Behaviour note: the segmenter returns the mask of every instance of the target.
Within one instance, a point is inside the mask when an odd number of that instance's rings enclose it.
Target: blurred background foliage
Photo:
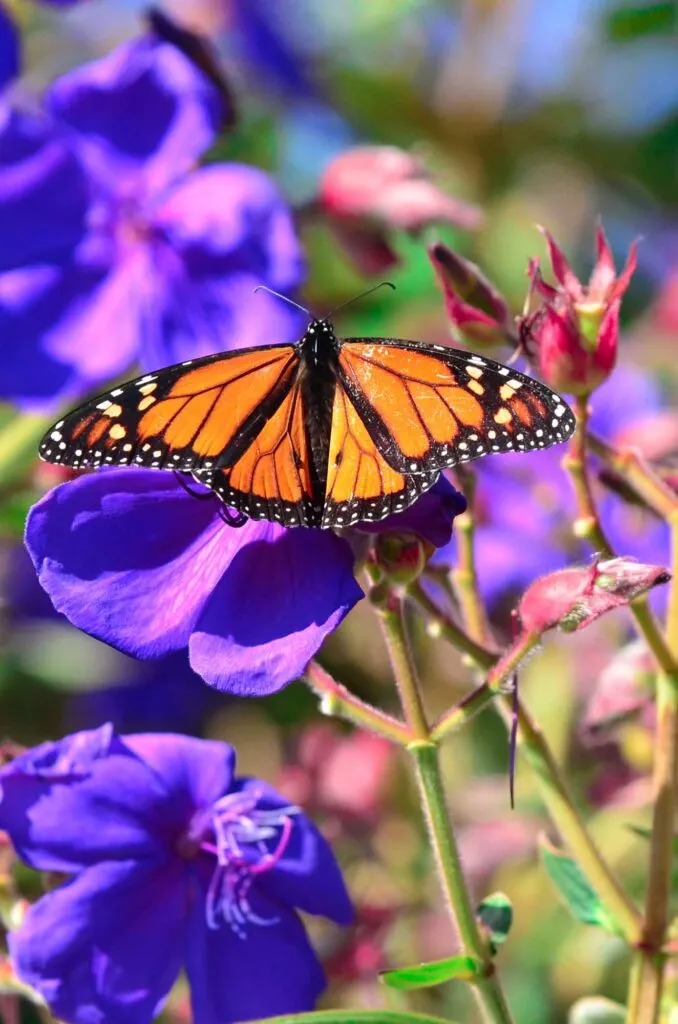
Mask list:
[[[632,239],[641,236],[640,265],[624,307],[623,359],[654,373],[669,403],[678,382],[678,3],[586,0],[167,0],[167,13],[216,40],[238,100],[238,124],[210,156],[264,166],[298,209],[312,202],[323,168],[349,145],[391,143],[419,153],[446,191],[482,207],[485,222],[473,235],[447,228],[435,233],[480,264],[519,310],[526,290],[526,259],[544,252],[534,223],[546,224],[582,272],[590,266],[595,219],[601,216],[620,264]],[[358,928],[347,936],[312,926],[334,980],[327,1005],[398,1006],[399,996],[377,986],[375,968],[449,955],[452,938],[442,908],[412,785],[389,747],[318,716],[315,701],[300,683],[263,702],[227,699],[209,690],[178,657],[148,666],[137,663],[74,630],[50,609],[20,548],[23,511],[54,480],[50,466],[21,466],[20,481],[0,482],[0,548],[3,583],[0,625],[0,732],[26,745],[110,718],[123,730],[173,729],[230,740],[238,749],[241,771],[268,778],[317,817],[338,849],[360,910]],[[515,927],[499,959],[507,992],[519,1024],[558,1024],[578,997],[596,992],[624,1001],[627,967],[622,943],[575,923],[557,902],[535,850],[545,818],[528,773],[518,770],[518,809],[509,811],[505,731],[487,712],[444,749],[447,781],[466,865],[477,897],[501,888],[514,901]],[[636,716],[594,745],[578,725],[589,692],[625,636],[625,620],[612,617],[567,642],[555,640],[525,668],[522,691],[592,819],[592,828],[611,864],[639,891],[648,846],[629,826],[647,824],[647,776],[653,739],[645,718]],[[14,0],[9,4],[23,30],[25,71],[20,88],[27,101],[58,73],[103,53],[138,31],[143,4],[127,0],[99,0],[61,11]],[[340,315],[340,333],[439,339],[447,334],[444,310],[421,240],[398,238],[397,292],[382,290]],[[369,608],[363,602],[326,645],[322,660],[339,679],[379,704],[392,702],[386,657]],[[326,228],[312,223],[303,229],[310,264],[306,299],[317,310],[329,309],[366,286]],[[412,626],[432,712],[440,712],[466,691],[468,668],[417,621]],[[408,1005],[465,1021],[473,1018],[463,987],[452,984],[416,995]],[[187,1020],[187,1002],[180,988],[164,1015],[168,1022]],[[538,544],[527,503],[518,543]],[[512,596],[507,592],[494,608],[501,623]],[[676,438],[661,453],[670,461]]]

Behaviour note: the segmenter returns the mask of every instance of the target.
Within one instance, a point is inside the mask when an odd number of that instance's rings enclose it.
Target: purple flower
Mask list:
[[[1,770],[0,827],[8,832],[20,857],[35,869],[73,874],[67,883],[43,896],[27,913],[20,927],[8,937],[16,974],[43,995],[54,1014],[74,1024],[148,1024],[161,1007],[183,965],[188,973],[194,1018],[202,1024],[217,1024],[312,1009],[324,985],[324,976],[296,909],[348,923],[353,915],[350,901],[330,847],[307,817],[263,781],[234,778],[235,753],[229,745],[169,734],[117,736],[110,725],[29,750]]]
[[[206,717],[223,703],[223,698],[203,684],[202,680],[190,668],[186,650],[181,650],[151,662],[143,662],[106,647],[96,640],[76,633],[81,645],[83,640],[91,647],[77,648],[78,667],[69,666],[69,695],[63,718],[69,729],[87,728],[109,720],[118,731],[154,730],[200,734]],[[29,677],[35,674],[37,653],[37,669],[39,673],[45,663],[45,652],[69,639],[68,634],[76,632],[66,618],[56,612],[49,598],[40,585],[28,555],[22,546],[5,552],[6,572],[3,579],[12,659]],[[47,672],[55,662],[58,673],[63,662],[50,656]]]
[[[44,119],[0,110],[0,218],[6,227],[0,241],[0,334],[2,339],[0,397],[35,406],[93,389],[138,362],[146,370],[231,347],[292,340],[300,334],[301,313],[266,293],[252,294],[261,282],[288,294],[299,285],[304,267],[290,214],[271,180],[261,171],[241,165],[212,164],[195,170],[196,161],[211,145],[223,116],[223,92],[174,46],[151,33],[61,77],[46,93]]]
[[[511,592],[523,590],[533,579],[588,557],[588,548],[572,537],[571,526],[576,510],[570,482],[560,464],[566,447],[559,446],[541,452],[492,456],[478,463],[478,521],[476,551],[478,575],[483,594],[490,603]],[[592,429],[613,442],[619,433],[632,434],[634,424],[662,408],[661,392],[654,380],[640,369],[627,364],[619,366],[592,398]],[[666,524],[642,514],[612,493],[601,489],[599,500],[601,519],[615,551],[622,555],[664,565],[669,558]],[[457,556],[453,539],[449,547],[436,553],[437,562],[453,564]]]
[[[151,659],[188,646],[191,665],[211,686],[244,696],[272,693],[299,677],[322,642],[363,595],[354,577],[354,555],[349,541],[329,531],[284,528],[268,522],[249,521],[241,530],[226,526],[219,517],[217,500],[200,501],[185,492],[171,474],[133,468],[105,470],[56,487],[29,512],[25,540],[42,584],[56,607],[76,626],[127,653]],[[383,522],[382,529],[414,530],[437,546],[449,541],[453,517],[464,508],[464,501],[445,483],[420,498],[414,507]]]

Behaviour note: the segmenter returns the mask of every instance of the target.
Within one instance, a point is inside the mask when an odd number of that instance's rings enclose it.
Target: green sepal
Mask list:
[[[410,990],[436,986],[453,979],[467,981],[473,981],[484,974],[484,965],[470,956],[459,955],[427,963],[380,972],[379,980],[388,987],[403,990]]]
[[[601,927],[612,934],[622,934],[620,929],[602,903],[579,866],[574,859],[552,844],[542,835],[539,842],[541,856],[545,868],[563,901],[577,920],[583,923]]]

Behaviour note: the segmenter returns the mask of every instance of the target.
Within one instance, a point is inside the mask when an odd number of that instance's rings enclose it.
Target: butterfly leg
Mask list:
[[[211,499],[215,496],[212,491],[200,492],[193,490],[189,485],[186,478],[186,474],[181,473],[180,471],[174,470],[173,472],[176,480],[189,495],[200,500]]]
[[[242,528],[247,522],[249,517],[245,513],[233,509],[220,502],[219,515],[223,522],[227,525],[234,528]]]

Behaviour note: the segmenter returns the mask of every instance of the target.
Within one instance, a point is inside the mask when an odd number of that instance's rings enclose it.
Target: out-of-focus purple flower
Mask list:
[[[146,370],[232,347],[290,340],[301,332],[301,313],[264,292],[253,296],[254,286],[264,283],[278,291],[292,293],[301,281],[303,259],[288,210],[269,177],[252,167],[217,164],[195,169],[195,162],[210,145],[224,116],[222,91],[177,48],[150,33],[55,81],[45,96],[46,115],[41,121],[6,110],[0,114],[0,217],[7,228],[0,239],[0,327],[3,368],[0,397],[28,404],[41,404],[92,389],[138,362]]]
[[[538,261],[531,261],[530,275],[535,292],[544,300],[541,307],[522,320],[521,335],[525,351],[545,381],[556,390],[582,395],[588,395],[608,377],[616,362],[619,336],[619,314],[622,296],[627,289],[636,266],[636,245],[631,246],[626,265],[619,275],[616,271],[611,251],[602,227],[598,226],[596,233],[597,260],[588,286],[583,286],[572,270],[564,254],[550,234],[544,230],[552,268],[559,287],[548,285],[542,278]]]
[[[371,274],[382,273],[398,263],[398,257],[390,238],[392,231],[399,230],[415,234],[431,224],[446,223],[468,229],[478,228],[483,218],[479,209],[448,195],[430,179],[422,162],[408,152],[392,146],[357,146],[333,159],[322,176],[318,191],[317,206],[326,218],[338,240],[362,272]]]
[[[0,91],[19,73],[20,65],[20,50],[19,39],[16,27],[9,13],[0,2]]]
[[[353,573],[354,555],[349,541],[329,531],[284,528],[268,522],[248,521],[241,530],[226,526],[219,516],[217,501],[196,501],[169,473],[131,468],[114,469],[63,484],[46,495],[31,511],[27,521],[26,542],[41,582],[59,612],[81,629],[123,651],[141,658],[156,658],[188,646],[191,665],[210,685],[241,696],[272,693],[299,677],[323,641],[363,595]],[[384,521],[381,528],[402,531],[415,530],[432,543],[448,543],[455,511],[462,508],[449,485],[442,484],[421,499],[430,511],[426,522],[421,510],[406,510]]]
[[[44,997],[54,1014],[74,1024],[151,1024],[183,965],[188,973],[194,1020],[212,1024],[312,1009],[324,985],[323,973],[296,910],[326,916],[343,925],[352,919],[352,907],[331,848],[304,814],[262,781],[234,777],[235,753],[229,745],[169,734],[116,735],[110,726],[31,749],[0,770],[0,827],[8,832],[20,857],[35,869],[70,874],[74,878],[39,899],[8,939],[16,974]]]
[[[306,5],[302,7],[297,0],[280,0],[273,6],[266,0],[222,0],[229,35],[234,34],[244,61],[256,74],[257,83],[262,82],[277,94],[281,93],[289,100],[313,101],[320,97],[320,89],[310,63],[308,54],[304,53],[295,35],[301,25],[308,31],[308,21],[312,14]]]
[[[146,730],[200,733],[207,715],[224,703],[191,669],[185,649],[151,662],[141,661],[102,645],[95,638],[85,637],[86,642],[93,648],[85,654],[84,662],[93,670],[91,679],[85,667],[78,666],[79,685],[71,690],[64,715],[67,727],[82,729],[110,720],[118,731]],[[40,585],[25,549],[17,547],[6,555],[6,570],[3,581],[7,604],[5,611],[10,627],[12,657],[29,673],[35,665],[35,652],[59,644],[73,628],[65,617],[56,612],[49,598]],[[42,656],[38,654],[38,665],[42,667]],[[50,668],[56,660],[50,657]],[[77,633],[80,644],[84,637]]]
[[[522,590],[537,576],[546,574],[588,557],[587,548],[572,536],[571,523],[577,512],[571,486],[561,464],[565,445],[539,452],[489,456],[477,464],[477,508],[476,553],[479,582],[484,597],[491,603],[506,595]],[[638,367],[622,363],[591,398],[592,429],[613,442],[633,443],[640,432],[653,433],[643,426],[662,413],[663,399],[656,380]],[[666,524],[637,506],[630,505],[616,493],[601,486],[598,493],[601,520],[614,549],[621,554],[648,563],[656,562],[668,564],[670,557]],[[450,545],[436,553],[434,560],[443,564],[456,564],[456,543],[454,537]]]

